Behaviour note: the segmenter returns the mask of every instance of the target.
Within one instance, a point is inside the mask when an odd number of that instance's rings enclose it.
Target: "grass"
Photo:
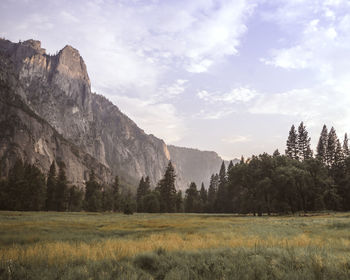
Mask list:
[[[350,215],[346,213],[326,213],[304,217],[295,216],[273,217],[262,217],[227,215],[187,214],[135,214],[131,216],[107,213],[0,212],[0,279],[231,279],[350,279]]]

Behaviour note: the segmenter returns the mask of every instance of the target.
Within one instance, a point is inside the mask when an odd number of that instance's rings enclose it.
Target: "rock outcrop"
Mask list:
[[[106,98],[91,92],[91,86],[85,63],[77,50],[70,46],[66,46],[56,55],[47,55],[39,41],[29,40],[22,43],[14,43],[0,38],[0,104],[1,116],[0,149],[1,168],[6,172],[17,157],[36,164],[46,173],[52,160],[57,159],[66,162],[68,179],[74,184],[82,185],[90,169],[94,168],[101,181],[108,182],[117,174],[131,184],[137,183],[141,176],[149,175],[153,184],[160,179],[169,160],[173,160],[178,176],[179,187],[184,187],[191,181],[201,182],[219,169],[222,160],[213,152],[204,152],[168,146],[161,139],[148,135]]]

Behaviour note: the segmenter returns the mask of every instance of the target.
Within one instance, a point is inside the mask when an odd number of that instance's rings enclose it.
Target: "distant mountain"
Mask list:
[[[6,174],[17,158],[33,163],[46,172],[53,160],[63,161],[66,165],[67,176],[71,183],[82,186],[87,178],[90,170],[94,169],[99,179],[108,184],[117,173],[126,182],[135,185],[142,176],[149,175],[154,186],[160,179],[169,160],[173,161],[178,177],[178,187],[183,188],[191,181],[199,183],[208,179],[213,172],[218,172],[222,159],[214,152],[202,152],[198,150],[168,146],[161,139],[148,135],[106,98],[91,92],[90,82],[85,64],[78,51],[70,46],[66,46],[56,55],[47,55],[39,41],[30,40],[20,43],[13,43],[7,40],[0,39],[0,162],[2,172]]]

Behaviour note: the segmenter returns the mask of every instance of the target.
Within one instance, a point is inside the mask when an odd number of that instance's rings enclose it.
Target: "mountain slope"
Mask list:
[[[168,161],[172,159],[178,175],[178,185],[182,188],[186,186],[188,182],[194,180],[198,182],[209,178],[213,170],[218,170],[222,160],[214,153],[203,152],[188,153],[187,157],[181,152],[183,148],[170,147],[170,153],[164,141],[146,133],[109,101],[102,96],[91,92],[91,87],[85,63],[77,50],[69,46],[64,47],[58,54],[52,56],[46,54],[39,41],[29,40],[22,43],[14,43],[0,38],[0,81],[3,87],[0,93],[2,97],[2,106],[15,95],[23,103],[22,110],[14,109],[10,111],[2,111],[1,118],[5,124],[10,116],[20,116],[21,121],[30,120],[26,125],[28,131],[21,134],[19,129],[20,125],[13,124],[15,129],[10,136],[1,132],[0,137],[1,141],[0,158],[7,163],[2,165],[5,171],[14,162],[8,162],[8,156],[11,151],[12,144],[16,144],[18,148],[16,153],[30,162],[35,162],[43,171],[47,171],[50,161],[58,155],[62,160],[75,163],[68,175],[69,180],[73,183],[81,185],[86,178],[86,170],[100,166],[96,171],[102,181],[109,182],[114,175],[120,175],[127,181],[135,185],[142,176],[148,175],[154,185],[161,178]],[[42,120],[45,126],[37,126],[35,117],[31,118],[23,115],[23,106],[34,115]],[[63,144],[56,146],[52,144],[48,138],[61,139],[68,148],[60,150]],[[72,150],[90,159],[89,163],[79,161],[74,154],[67,150]],[[196,161],[196,166],[191,165],[192,160],[190,154],[201,159]],[[50,143],[47,147],[47,152],[43,152],[43,143]],[[14,141],[19,138],[26,139],[26,141]],[[75,169],[81,170],[73,175]]]

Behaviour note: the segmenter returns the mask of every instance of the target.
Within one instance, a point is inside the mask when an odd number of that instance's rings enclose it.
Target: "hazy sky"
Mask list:
[[[86,62],[93,90],[106,96],[144,130],[176,145],[216,151],[226,159],[272,151],[277,148],[283,151],[290,126],[304,121],[311,135],[314,148],[324,122],[329,128],[334,125],[341,139],[350,126],[350,2],[346,0],[250,0],[214,1],[162,0],[156,1],[118,0],[73,1],[69,0],[0,0],[0,36],[15,41],[32,38],[40,40],[49,53],[53,54],[68,44],[78,49]]]

